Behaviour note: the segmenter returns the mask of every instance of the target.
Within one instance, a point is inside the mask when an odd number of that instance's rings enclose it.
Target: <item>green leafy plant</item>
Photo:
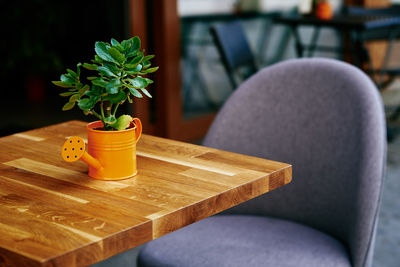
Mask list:
[[[103,42],[95,42],[95,55],[91,63],[78,63],[76,71],[67,68],[67,73],[62,74],[59,81],[53,81],[54,85],[67,89],[61,96],[69,98],[68,102],[63,106],[62,110],[66,111],[72,109],[76,104],[86,115],[90,114],[95,116],[103,122],[105,130],[123,130],[129,127],[132,118],[128,115],[122,115],[117,118],[116,115],[118,107],[127,101],[132,104],[132,97],[142,98],[143,95],[152,98],[146,87],[154,81],[143,76],[156,71],[159,67],[151,67],[150,59],[155,55],[144,55],[144,51],[140,49],[141,45],[140,38],[136,36],[121,42],[111,38],[111,43]],[[81,66],[94,74],[86,76],[85,80],[81,78]]]

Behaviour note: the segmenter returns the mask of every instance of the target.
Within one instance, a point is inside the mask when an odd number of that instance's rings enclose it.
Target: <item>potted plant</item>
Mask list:
[[[140,137],[142,127],[139,119],[126,115],[117,116],[117,110],[124,103],[132,103],[132,97],[152,97],[146,88],[153,81],[145,76],[156,71],[159,67],[151,67],[150,59],[155,55],[144,55],[144,51],[140,47],[140,38],[136,36],[120,42],[112,38],[110,43],[104,42],[95,42],[95,58],[89,63],[78,63],[75,71],[67,69],[67,73],[62,74],[59,81],[52,81],[55,85],[67,89],[60,96],[68,97],[68,101],[63,107],[64,112],[77,106],[87,115],[93,115],[100,120],[87,124],[88,138],[88,153],[85,152],[85,147],[82,139],[74,137],[66,141],[62,149],[62,155],[65,160],[71,162],[81,159],[89,164],[89,176],[97,179],[108,180],[126,179],[133,176],[137,173],[136,162],[136,143]],[[86,69],[89,73],[83,79],[82,68]]]

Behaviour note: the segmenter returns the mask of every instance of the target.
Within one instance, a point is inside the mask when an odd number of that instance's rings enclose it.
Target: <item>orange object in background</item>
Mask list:
[[[138,118],[134,118],[132,122],[132,127],[126,130],[120,131],[108,131],[98,130],[104,126],[101,121],[92,122],[87,125],[88,139],[88,154],[85,150],[84,139],[75,136],[68,139],[64,144],[62,148],[62,158],[68,162],[73,162],[80,159],[89,165],[89,176],[96,179],[105,180],[119,180],[132,177],[137,174],[136,151],[136,143],[140,138],[142,130],[141,122]]]
[[[316,4],[315,15],[317,18],[327,20],[332,18],[333,16],[333,12],[332,5],[327,1],[321,1],[323,2],[319,2]]]

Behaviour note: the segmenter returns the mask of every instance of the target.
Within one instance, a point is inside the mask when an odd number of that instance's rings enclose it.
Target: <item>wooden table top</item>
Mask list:
[[[195,145],[151,136],[143,135],[137,145],[138,163],[138,175],[130,179],[119,181],[102,181],[93,179],[87,176],[87,165],[80,161],[73,163],[63,162],[60,152],[66,137],[76,135],[86,138],[85,122],[71,121],[64,123],[0,138],[0,265],[23,266],[83,266],[95,263],[183,227],[291,182],[292,167],[288,164],[246,156]]]

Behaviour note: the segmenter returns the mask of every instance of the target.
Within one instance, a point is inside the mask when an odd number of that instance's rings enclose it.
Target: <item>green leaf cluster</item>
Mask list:
[[[95,42],[95,56],[90,63],[78,63],[75,71],[67,69],[67,73],[61,75],[59,81],[52,81],[55,85],[67,90],[59,95],[64,97],[68,97],[68,102],[63,106],[62,110],[71,110],[76,104],[86,114],[92,114],[102,121],[106,130],[124,130],[121,128],[129,126],[126,115],[122,115],[116,119],[116,113],[119,106],[127,101],[131,103],[133,97],[143,98],[143,96],[152,97],[147,88],[153,81],[145,76],[156,71],[159,67],[152,67],[150,60],[155,56],[153,55],[144,55],[144,51],[141,48],[141,42],[139,37],[136,36],[120,42],[112,38],[110,43],[106,42]],[[88,70],[91,74],[82,79],[81,72],[82,67]]]

